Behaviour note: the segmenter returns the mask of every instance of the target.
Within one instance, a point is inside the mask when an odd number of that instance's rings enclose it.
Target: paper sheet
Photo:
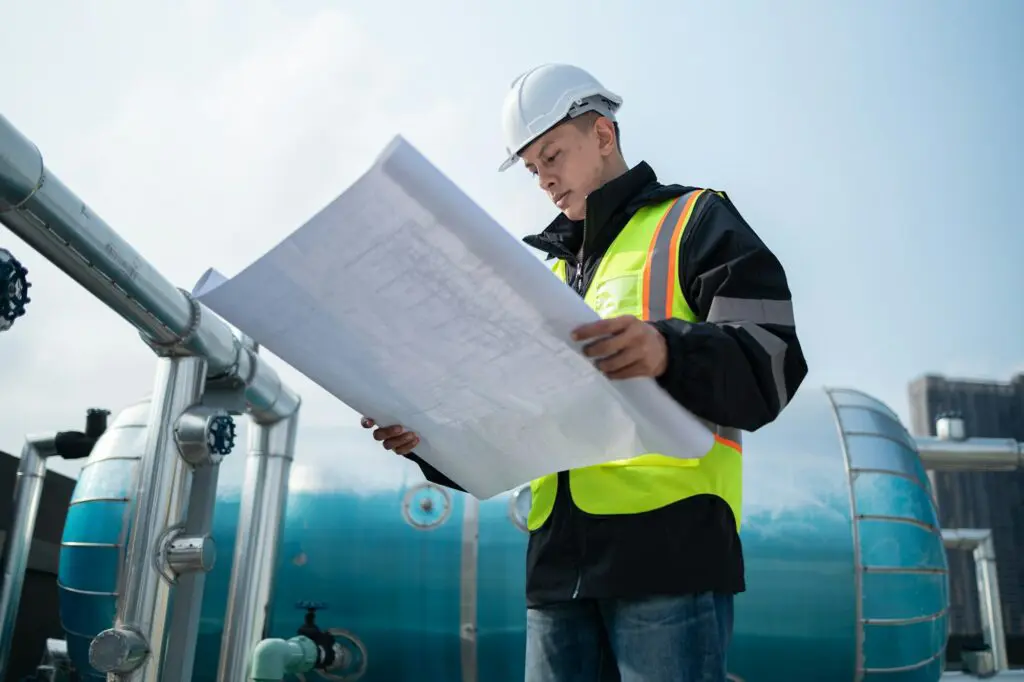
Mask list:
[[[711,433],[649,378],[610,382],[583,356],[569,334],[577,325],[598,319],[597,314],[400,136],[355,184],[277,246],[230,280],[212,269],[196,284],[196,296],[207,306],[355,410],[382,424],[401,424],[422,436],[416,453],[478,498],[485,499],[544,474],[652,452],[685,458],[702,456],[714,441]]]

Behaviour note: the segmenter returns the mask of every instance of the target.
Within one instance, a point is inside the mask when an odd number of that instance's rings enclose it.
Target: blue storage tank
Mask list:
[[[734,681],[751,682],[855,681],[930,682],[940,678],[947,631],[947,565],[930,486],[909,434],[889,408],[861,392],[804,388],[777,422],[745,438],[744,543],[749,590],[738,598],[730,667]],[[271,636],[289,638],[302,623],[301,601],[327,602],[317,623],[349,637],[365,650],[366,668],[360,677],[310,673],[305,680],[364,680],[368,682],[521,682],[524,647],[525,495],[506,494],[483,502],[425,483],[414,466],[394,470],[392,461],[379,460],[389,479],[369,491],[338,483],[342,476],[325,476],[313,487],[302,483],[319,470],[344,473],[345,460],[389,457],[370,440],[358,454],[298,452],[289,496],[269,624]],[[81,473],[66,523],[60,570],[62,617],[72,658],[85,674],[104,679],[88,666],[88,639],[112,624],[148,403],[143,402],[120,413]],[[237,452],[223,463],[213,529],[219,560],[207,579],[194,677],[197,682],[214,682],[239,508],[243,456]],[[462,635],[465,619],[475,619],[476,645],[468,651]]]

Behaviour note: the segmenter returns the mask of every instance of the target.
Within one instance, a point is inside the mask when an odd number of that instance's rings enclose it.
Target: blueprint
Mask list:
[[[362,415],[382,425],[401,424],[422,437],[416,453],[476,497],[486,499],[541,475],[652,452],[683,458],[701,457],[713,444],[713,434],[648,378],[609,382],[570,339],[571,329],[599,318],[595,312],[402,137],[396,137],[361,178],[305,224],[233,278],[210,269],[193,290],[201,302]]]

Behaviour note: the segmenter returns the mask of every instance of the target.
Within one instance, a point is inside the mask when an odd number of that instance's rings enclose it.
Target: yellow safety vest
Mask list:
[[[710,494],[722,498],[732,509],[738,530],[741,522],[742,480],[742,449],[739,431],[706,423],[715,434],[714,446],[700,459],[681,459],[653,453],[569,471],[569,487],[572,500],[582,512],[598,515],[637,514],[657,509],[695,495]],[[605,253],[584,299],[603,318],[631,315],[650,321],[673,317],[695,322],[699,320],[690,308],[680,288],[677,266],[682,236],[698,198],[706,190],[694,190],[680,197],[639,209]],[[556,473],[531,480],[531,504],[526,526],[532,531],[541,527],[553,510],[558,489]],[[566,282],[567,269],[564,260],[558,259],[552,270]]]

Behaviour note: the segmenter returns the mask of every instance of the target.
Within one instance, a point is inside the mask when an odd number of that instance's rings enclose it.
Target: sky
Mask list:
[[[1024,370],[1024,233],[1016,210],[1024,175],[1024,43],[1024,2],[919,0],[820,3],[813,0],[594,2],[524,0],[516,3],[270,1],[142,3],[125,0],[25,2],[1,0],[0,53],[5,64],[0,113],[41,149],[47,167],[171,281],[188,289],[208,266],[234,275],[306,221],[360,175],[394,135],[401,134],[517,237],[543,228],[557,212],[523,169],[497,174],[503,155],[499,116],[502,99],[514,76],[540,62],[566,62],[585,67],[626,100],[619,117],[627,162],[649,161],[662,181],[723,189],[786,267],[810,372],[802,390],[845,385],[876,395],[908,422],[907,383],[924,372],[1003,381]],[[0,337],[4,365],[0,449],[17,453],[26,433],[81,428],[88,406],[118,411],[152,390],[154,358],[129,326],[3,228],[1,242],[29,267],[32,299],[26,315]],[[415,471],[385,453],[358,426],[358,416],[303,376],[272,358],[277,371],[305,398],[294,484],[312,486],[334,478],[368,490]],[[78,464],[55,461],[51,467],[74,476]],[[346,466],[314,467],[325,459]]]

